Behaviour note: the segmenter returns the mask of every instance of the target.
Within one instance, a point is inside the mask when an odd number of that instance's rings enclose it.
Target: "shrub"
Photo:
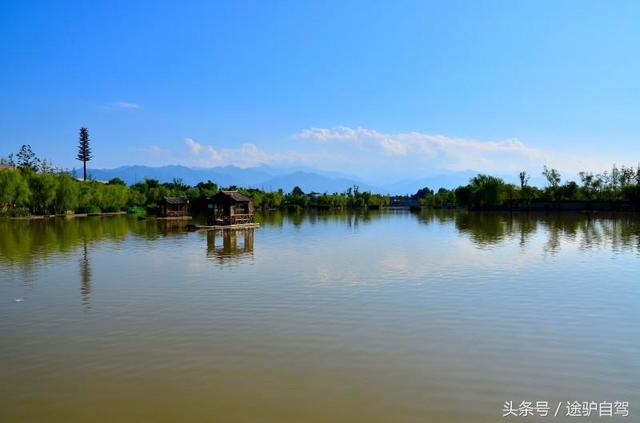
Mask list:
[[[136,206],[137,207],[130,207],[127,209],[127,213],[129,214],[136,215],[146,215],[146,211],[145,208]]]
[[[84,206],[81,210],[82,212],[92,214],[97,213],[101,213],[101,209],[98,206],[94,205],[86,205],[88,206]]]
[[[28,208],[22,207],[18,207],[20,208],[11,208],[7,210],[3,211],[0,211],[0,216],[13,217],[26,217],[31,216],[30,210]]]

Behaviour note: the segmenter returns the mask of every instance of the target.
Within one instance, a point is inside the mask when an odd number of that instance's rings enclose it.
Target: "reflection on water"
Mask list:
[[[83,304],[88,307],[89,305],[91,290],[91,271],[86,240],[83,240],[83,246],[82,255],[80,259],[81,290]]]
[[[37,220],[12,220],[0,219],[0,259],[6,263],[20,264],[27,267],[36,262],[61,255],[65,256],[77,254],[79,248],[98,242],[107,242],[120,245],[130,236],[153,240],[163,237],[174,235],[183,236],[185,231],[185,222],[172,222],[138,219],[127,216],[109,216],[111,217],[60,218]]]
[[[0,221],[0,422],[219,421],[372,421],[497,422],[505,401],[630,401],[633,418],[638,417],[633,404],[640,404],[640,278],[640,219],[632,215],[461,213],[431,210],[416,214],[397,212],[273,213],[255,217],[262,224],[258,229],[187,232],[184,225],[122,216],[38,221]]]
[[[640,251],[640,219],[632,214],[546,214],[468,213],[429,210],[415,214],[409,214],[405,212],[354,212],[298,213],[286,214],[279,212],[256,216],[263,227],[274,229],[289,225],[296,228],[304,224],[312,225],[334,222],[344,224],[347,229],[357,232],[360,225],[393,219],[395,215],[413,219],[424,225],[453,225],[459,234],[467,236],[473,244],[479,247],[489,247],[516,239],[523,248],[531,236],[546,236],[546,250],[550,252],[559,251],[562,242],[575,243],[582,249],[608,246],[614,249],[632,248]],[[34,262],[58,255],[74,255],[81,249],[81,272],[89,281],[90,273],[87,251],[92,243],[105,241],[120,244],[129,236],[152,241],[160,237],[175,236],[186,236],[184,222],[172,222],[136,219],[124,216],[115,216],[107,218],[58,219],[27,221],[0,220],[0,260],[9,265],[18,264],[28,267]],[[254,239],[253,229],[241,230],[211,231],[207,233],[207,256],[222,259],[252,255]]]
[[[458,232],[469,236],[472,242],[479,247],[497,245],[508,240],[518,239],[521,246],[525,246],[529,238],[542,233],[547,237],[547,251],[554,252],[560,248],[562,240],[572,243],[578,241],[579,248],[604,247],[608,245],[614,249],[629,248],[640,250],[640,220],[637,215],[629,214],[610,215],[606,214],[573,214],[569,213],[557,214],[527,213],[461,213],[429,210],[417,215],[420,222],[428,224],[436,223],[441,224],[450,223],[454,224]]]
[[[211,230],[206,232],[207,240],[207,257],[223,262],[231,260],[235,260],[252,256],[254,248],[254,228],[246,229],[231,229]]]

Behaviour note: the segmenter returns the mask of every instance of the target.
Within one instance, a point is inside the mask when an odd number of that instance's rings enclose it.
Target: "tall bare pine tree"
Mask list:
[[[92,158],[89,140],[89,136],[88,129],[83,126],[80,130],[78,150],[77,159],[83,162],[83,166],[84,174],[83,172],[84,182],[87,178],[87,163]]]

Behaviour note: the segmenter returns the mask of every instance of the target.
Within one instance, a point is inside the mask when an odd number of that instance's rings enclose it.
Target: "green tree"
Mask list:
[[[455,189],[455,194],[456,204],[460,207],[470,208],[472,205],[472,189],[470,185],[462,186]]]
[[[428,197],[434,194],[433,190],[427,187],[426,187],[419,189],[414,195],[414,197],[420,199]]]
[[[582,183],[581,190],[585,198],[589,200],[593,199],[596,193],[595,180],[594,175],[590,172],[583,172],[578,173]]]
[[[53,211],[52,207],[56,198],[57,181],[55,176],[50,173],[32,173],[29,177],[29,185],[32,196],[31,207],[34,212],[39,214],[50,213]]]
[[[126,186],[126,184],[124,180],[118,177],[111,178],[108,182],[109,185],[117,185]]]
[[[561,181],[561,177],[559,173],[556,169],[548,168],[545,164],[542,174],[546,179],[548,183],[547,191],[549,192],[550,196],[553,200],[557,200],[559,196],[558,189]]]
[[[100,201],[99,199],[98,205],[102,211],[109,212],[114,212],[122,210],[126,207],[129,199],[127,186],[115,185],[101,184],[97,186],[101,192]]]
[[[579,196],[579,188],[576,182],[570,181],[562,185],[560,190],[561,194],[561,198],[567,200],[577,200]]]
[[[22,145],[19,151],[16,155],[17,165],[21,170],[35,171],[39,168],[40,160],[32,150],[30,145]]]
[[[82,127],[80,129],[78,151],[76,159],[83,162],[83,180],[86,181],[87,179],[87,162],[91,160],[92,158],[88,128]]]
[[[505,194],[505,184],[503,180],[493,176],[480,174],[471,179],[471,189],[472,193],[471,198],[473,206],[477,208],[495,208],[501,206],[504,200]]]
[[[547,180],[547,181],[551,187],[556,188],[558,187],[561,181],[561,177],[559,173],[556,169],[550,168],[548,168],[545,164],[542,174]]]
[[[79,204],[79,194],[80,190],[77,181],[68,175],[66,174],[59,174],[57,177],[57,183],[54,204],[55,213],[64,213],[68,211],[75,211]]]
[[[306,208],[309,203],[309,199],[304,193],[300,187],[297,186],[293,188],[290,194],[286,195],[286,202],[289,207],[298,208]]]
[[[78,205],[80,211],[85,212],[94,212],[99,211],[99,205],[102,201],[102,196],[100,190],[100,183],[95,181],[87,181],[89,182],[80,184],[79,204]]]
[[[20,207],[29,205],[31,194],[26,177],[21,173],[11,169],[0,171],[0,209],[7,206],[15,206]]]
[[[12,152],[10,155],[5,158],[6,157],[1,157],[0,160],[0,164],[3,164],[11,166],[15,166],[15,163],[13,158],[14,156]]]
[[[519,193],[520,193],[516,186],[513,184],[505,184],[504,187],[504,194],[510,208],[513,208],[514,204],[519,198]]]
[[[520,188],[522,189],[529,184],[528,183],[528,182],[530,178],[526,171],[521,171],[519,174],[520,184]]]
[[[218,185],[210,180],[206,181],[208,182],[199,182],[196,186],[196,187],[200,192],[201,197],[206,198],[206,197],[210,197],[214,195],[218,192]]]

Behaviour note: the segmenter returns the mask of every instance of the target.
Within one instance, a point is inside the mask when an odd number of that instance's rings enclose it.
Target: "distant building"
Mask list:
[[[163,217],[184,217],[188,216],[188,208],[189,202],[186,198],[178,197],[164,197],[160,204],[160,215]]]
[[[228,225],[253,223],[253,204],[251,198],[244,195],[236,191],[219,191],[217,194],[207,200],[207,225]]]
[[[407,208],[416,208],[420,207],[419,199],[417,198],[405,196],[395,196],[390,198],[390,207]]]

